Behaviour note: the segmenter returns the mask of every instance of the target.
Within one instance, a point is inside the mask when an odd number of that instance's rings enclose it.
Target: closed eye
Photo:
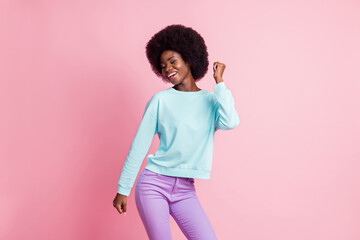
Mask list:
[[[177,61],[175,60],[173,60],[169,63],[173,64]],[[161,67],[162,69],[166,67],[167,66],[162,65]]]

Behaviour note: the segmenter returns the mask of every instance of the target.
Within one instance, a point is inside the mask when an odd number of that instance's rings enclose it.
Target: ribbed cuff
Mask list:
[[[119,184],[118,187],[117,192],[120,194],[127,196],[129,196],[130,192],[131,192],[131,188],[125,187],[121,187]]]
[[[218,92],[219,91],[226,90],[227,88],[224,82],[221,82],[214,85],[214,91]]]

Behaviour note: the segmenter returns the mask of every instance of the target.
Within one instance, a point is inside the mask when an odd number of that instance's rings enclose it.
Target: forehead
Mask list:
[[[166,50],[162,52],[160,58],[160,62],[164,62],[168,60],[170,58],[174,56],[174,57],[178,57],[182,56],[177,52],[172,50]]]

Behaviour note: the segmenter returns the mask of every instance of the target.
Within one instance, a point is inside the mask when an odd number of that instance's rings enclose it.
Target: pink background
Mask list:
[[[0,239],[75,239],[146,239],[146,234],[136,209],[133,190],[128,200],[128,212],[125,217],[118,214],[112,204],[122,166],[140,121],[147,100],[156,92],[169,87],[153,74],[145,55],[145,45],[152,35],[167,25],[177,23],[192,27],[203,35],[208,46],[210,64],[219,60],[227,65],[224,75],[224,81],[233,94],[241,122],[235,130],[218,132],[215,138],[213,171],[211,180],[196,180],[198,195],[220,239],[273,240],[360,240],[360,56],[360,2],[355,0],[321,1],[265,1],[144,1],[25,1],[5,0],[0,2],[0,163]],[[211,69],[198,86],[212,92],[214,83]],[[175,222],[171,219],[174,239],[184,239]],[[149,153],[156,151],[159,140],[155,137]]]

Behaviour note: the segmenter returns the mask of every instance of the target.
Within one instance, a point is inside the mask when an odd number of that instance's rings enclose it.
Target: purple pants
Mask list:
[[[135,193],[136,206],[146,230],[148,236],[150,240],[172,240],[170,225],[170,215],[173,217],[186,237],[192,240],[212,240],[217,239],[213,229],[196,195],[195,187],[193,178],[188,178],[167,176],[144,169],[141,173],[136,184]]]

